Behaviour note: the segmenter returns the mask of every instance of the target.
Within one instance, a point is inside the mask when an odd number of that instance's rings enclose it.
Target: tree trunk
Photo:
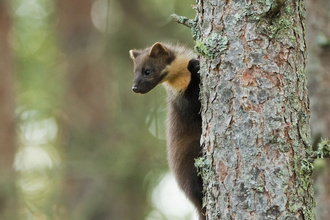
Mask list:
[[[151,169],[145,163],[143,173],[140,168],[141,154],[145,159],[145,150],[142,154],[129,153],[130,161],[124,155],[129,150],[128,140],[132,138],[133,134],[124,135],[119,129],[118,121],[111,118],[110,105],[116,101],[110,99],[109,88],[111,84],[109,71],[109,58],[106,51],[110,46],[105,44],[107,36],[97,31],[91,19],[91,11],[94,1],[86,0],[59,0],[58,3],[60,40],[67,64],[67,78],[68,83],[64,97],[63,116],[61,122],[62,138],[66,154],[63,163],[65,170],[63,185],[62,203],[68,212],[69,218],[75,220],[138,219],[143,219],[145,213],[140,211],[145,209],[147,202],[141,191],[143,182],[146,173]],[[126,175],[130,169],[128,164],[133,164],[129,179]],[[144,139],[142,144],[147,145]],[[130,163],[125,164],[127,159]]]
[[[11,50],[8,39],[8,35],[11,28],[11,20],[8,11],[8,6],[5,1],[0,1],[0,52],[1,56],[0,63],[0,133],[0,219],[17,219],[17,200],[15,185],[15,173],[13,169],[13,162],[16,150],[15,137],[15,107],[14,84],[14,70]]]
[[[195,49],[201,54],[201,94],[203,126],[201,141],[206,155],[197,162],[203,176],[207,219],[315,219],[312,177],[312,163],[307,158],[307,153],[311,150],[309,116],[309,106],[306,75],[306,48],[304,36],[304,1],[298,0],[246,1],[229,1],[197,0],[197,23],[193,31],[197,40]]]
[[[308,73],[309,91],[311,103],[311,127],[314,143],[318,144],[320,137],[321,137],[330,139],[330,118],[329,114],[330,110],[330,48],[330,26],[329,22],[330,18],[330,2],[327,0],[307,0],[306,5],[307,10],[306,17],[306,39],[308,51],[308,62],[307,69]],[[317,189],[315,193],[317,203],[316,214],[317,219],[329,219],[330,213],[330,158],[325,159],[327,169],[323,172],[316,175],[315,189]]]
[[[68,213],[70,219],[94,219],[92,220],[111,218],[104,210],[104,206],[98,204],[104,202],[107,192],[96,179],[97,175],[96,167],[96,163],[91,163],[96,153],[100,148],[101,143],[105,142],[103,133],[103,129],[106,125],[107,111],[105,92],[106,84],[106,80],[103,56],[103,50],[98,43],[101,41],[101,35],[94,26],[91,19],[91,9],[94,1],[86,0],[81,1],[77,0],[58,0],[59,28],[59,35],[62,48],[67,63],[66,76],[68,82],[64,96],[63,115],[60,126],[63,131],[61,136],[65,149],[65,160],[62,162],[65,169],[61,199]],[[84,169],[83,173],[80,172]]]

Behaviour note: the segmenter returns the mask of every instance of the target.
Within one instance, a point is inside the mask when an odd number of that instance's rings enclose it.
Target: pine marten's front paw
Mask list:
[[[192,74],[197,74],[200,69],[200,65],[198,64],[200,64],[199,60],[195,59],[191,59],[193,60],[190,60],[187,69],[188,67],[188,69],[191,73]]]

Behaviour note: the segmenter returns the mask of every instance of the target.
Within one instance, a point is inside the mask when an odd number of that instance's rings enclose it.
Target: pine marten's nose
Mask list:
[[[138,92],[138,88],[135,86],[133,86],[132,89],[134,92]]]

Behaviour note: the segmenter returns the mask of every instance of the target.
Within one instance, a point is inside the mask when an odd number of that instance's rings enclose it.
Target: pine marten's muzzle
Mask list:
[[[162,78],[149,78],[147,81],[145,78],[141,73],[134,81],[132,88],[132,90],[136,93],[144,94],[148,92],[154,88],[156,86],[157,86],[161,79]]]
[[[138,93],[138,87],[134,86],[133,85],[132,90],[136,93]]]
[[[136,93],[144,94],[148,92],[156,86],[158,84],[154,85],[147,83],[143,83],[141,84],[135,84],[132,86],[132,90]]]

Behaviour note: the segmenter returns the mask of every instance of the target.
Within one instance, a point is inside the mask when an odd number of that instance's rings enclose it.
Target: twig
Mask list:
[[[180,16],[176,14],[172,14],[171,17],[177,22],[184,25],[185,26],[191,28],[193,27],[195,22],[194,21],[193,19],[188,19],[188,18],[184,16]]]

